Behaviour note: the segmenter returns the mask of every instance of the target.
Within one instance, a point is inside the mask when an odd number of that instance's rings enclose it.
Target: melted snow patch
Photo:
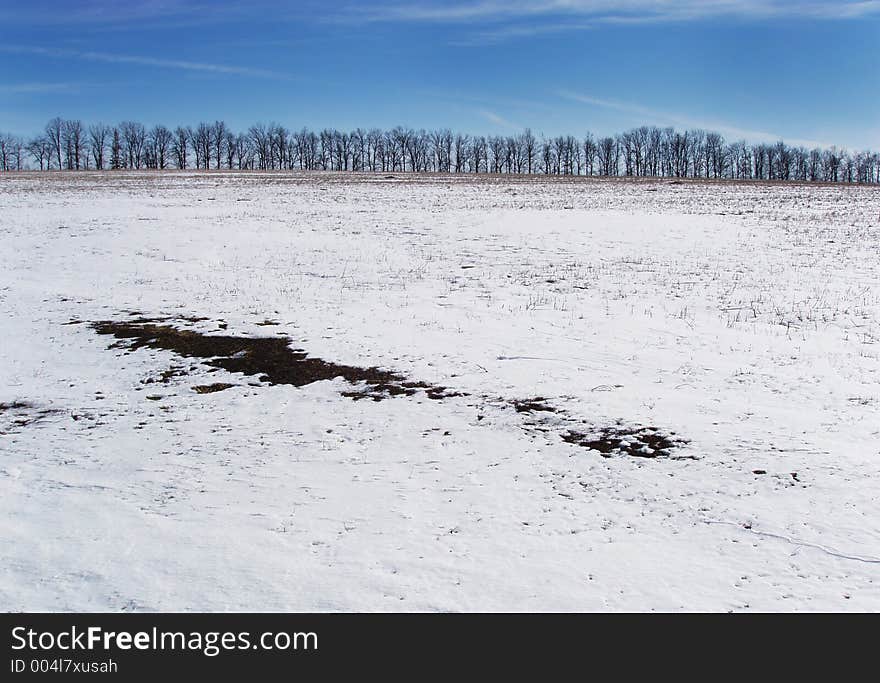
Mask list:
[[[603,427],[584,432],[570,430],[561,436],[564,441],[599,452],[604,457],[611,457],[615,455],[626,455],[645,458],[670,457],[677,446],[686,445],[688,441],[676,436],[674,432],[666,432],[654,426],[639,427],[618,425],[610,427]]]

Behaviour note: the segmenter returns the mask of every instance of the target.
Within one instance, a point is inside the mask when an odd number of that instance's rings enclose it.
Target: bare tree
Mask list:
[[[163,170],[167,168],[171,152],[172,144],[174,137],[170,130],[162,125],[156,125],[151,130],[149,134],[149,138],[155,159],[155,167]]]
[[[171,153],[173,156],[177,169],[186,169],[188,165],[188,151],[191,135],[190,129],[179,126],[175,129],[171,146]]]
[[[210,129],[210,142],[212,146],[215,163],[215,168],[221,169],[223,154],[226,142],[226,136],[228,129],[224,121],[219,120],[214,122]]]
[[[48,122],[45,128],[45,136],[57,161],[57,166],[59,170],[63,168],[62,153],[63,155],[62,140],[62,132],[64,127],[63,120],[59,117],[55,117]]]
[[[38,163],[41,171],[49,167],[51,162],[52,146],[47,137],[43,136],[38,136],[27,142],[27,150],[37,164]]]
[[[537,150],[537,142],[530,128],[526,128],[520,139],[520,143],[525,161],[525,172],[532,175],[535,165]]]
[[[233,132],[228,130],[225,134],[224,147],[226,164],[226,168],[230,170],[233,168],[238,149],[237,144],[237,137]]]
[[[723,177],[728,163],[728,149],[725,148],[724,140],[720,133],[710,132],[705,135],[705,145],[706,177],[709,177],[711,172],[712,177],[717,179]]]
[[[620,142],[617,139],[609,136],[602,139],[598,142],[597,151],[597,157],[600,175],[607,176],[617,176],[619,168]]]
[[[0,171],[8,171],[15,170],[15,154],[14,150],[16,146],[16,140],[12,135],[0,133]]]
[[[61,140],[64,152],[67,170],[77,170],[80,168],[83,155],[84,137],[82,121],[77,120],[67,120],[62,123],[61,130]]]
[[[112,170],[117,170],[125,167],[125,165],[122,150],[122,140],[119,127],[114,127],[112,131],[110,151],[110,165]]]
[[[261,123],[253,126],[249,129],[249,136],[256,154],[259,169],[264,170],[269,168],[270,150],[270,138],[265,126]]]
[[[470,138],[468,135],[456,134],[454,141],[454,147],[455,163],[454,168],[456,173],[461,173],[466,171],[467,161],[470,155]]]
[[[81,121],[55,118],[46,124],[44,134],[26,142],[9,135],[0,136],[0,171],[27,167],[26,154],[39,169],[97,169],[190,167],[194,155],[196,168],[283,169],[354,171],[377,171],[584,175],[651,177],[659,176],[867,183],[880,183],[880,154],[866,150],[852,152],[836,148],[808,150],[781,142],[747,144],[744,140],[729,143],[717,132],[643,126],[597,140],[589,133],[580,142],[568,134],[537,140],[529,128],[517,135],[472,136],[442,128],[428,132],[400,126],[387,130],[358,128],[351,132],[328,128],[315,132],[305,128],[293,133],[279,123],[257,124],[238,135],[221,120],[170,130],[160,124],[147,131],[141,123],[127,120],[112,128],[98,122],[85,129]]]
[[[192,132],[192,145],[196,158],[196,168],[200,168],[209,169],[211,156],[213,149],[212,126],[204,122],[200,122]]]
[[[140,169],[144,162],[143,152],[147,139],[145,127],[140,122],[126,121],[120,124],[119,128],[123,146],[123,152],[127,167],[131,169]]]
[[[504,138],[497,136],[493,136],[488,139],[488,148],[491,156],[489,157],[491,166],[490,173],[501,173],[504,161],[505,143]]]
[[[593,176],[598,150],[598,146],[592,134],[588,132],[585,136],[582,142],[582,146],[585,169],[585,174],[589,176]]]
[[[235,142],[237,163],[239,169],[252,169],[254,166],[254,150],[249,136],[240,133],[236,138]]]
[[[96,170],[103,170],[105,163],[105,155],[108,139],[111,135],[111,131],[110,127],[102,123],[91,124],[89,128],[90,149]]]

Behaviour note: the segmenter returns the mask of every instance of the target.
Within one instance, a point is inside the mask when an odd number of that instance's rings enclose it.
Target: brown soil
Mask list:
[[[144,347],[171,351],[183,357],[196,359],[209,366],[256,377],[263,383],[303,386],[316,382],[341,377],[354,386],[341,394],[356,401],[366,399],[380,401],[389,397],[422,395],[434,400],[469,395],[451,390],[446,387],[408,379],[400,373],[375,367],[363,367],[339,364],[310,356],[303,350],[291,348],[289,337],[245,337],[205,334],[164,324],[168,319],[151,319],[141,318],[130,321],[103,321],[90,324],[97,333],[112,336],[119,341],[110,346],[135,351]],[[605,457],[628,455],[644,458],[669,457],[674,448],[688,442],[671,432],[666,433],[655,427],[629,427],[619,424],[584,432],[571,430],[561,435],[564,441],[597,451]],[[559,413],[544,397],[537,397],[508,401],[518,413]],[[236,385],[219,382],[191,387],[200,395],[224,390]],[[180,366],[175,366],[153,381],[168,383],[172,377],[186,374]],[[29,407],[29,404],[0,404],[0,413],[12,407]]]
[[[185,330],[146,319],[122,322],[104,321],[93,323],[92,328],[100,334],[113,336],[120,341],[118,345],[133,351],[145,347],[171,351],[181,356],[202,359],[209,366],[225,369],[230,372],[254,376],[265,383],[303,386],[319,381],[341,377],[351,383],[365,385],[357,390],[343,392],[343,395],[355,399],[369,398],[376,400],[398,395],[411,396],[421,389],[429,398],[438,399],[461,395],[445,391],[444,387],[433,386],[422,382],[413,382],[398,373],[374,367],[362,367],[338,364],[308,355],[305,351],[291,348],[289,338],[283,336],[271,337],[239,337],[227,335],[210,335],[190,330]],[[196,388],[200,394],[209,390]],[[216,388],[219,384],[205,385]]]
[[[674,432],[664,433],[656,427],[628,427],[617,426],[602,428],[593,432],[585,433],[570,431],[561,436],[564,441],[597,451],[604,457],[615,455],[627,455],[646,458],[669,457],[675,447],[687,443],[687,441],[676,437]]]
[[[529,399],[511,401],[516,412],[556,412],[556,408],[546,404],[546,399],[540,396]]]
[[[195,392],[200,394],[215,393],[236,386],[236,385],[228,383],[214,383],[207,385],[198,385],[192,387]]]

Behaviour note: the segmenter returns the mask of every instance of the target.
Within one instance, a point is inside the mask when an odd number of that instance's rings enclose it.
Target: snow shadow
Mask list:
[[[16,401],[0,403],[0,435],[15,433],[20,429],[37,423],[59,412],[49,408],[42,408],[28,401]]]

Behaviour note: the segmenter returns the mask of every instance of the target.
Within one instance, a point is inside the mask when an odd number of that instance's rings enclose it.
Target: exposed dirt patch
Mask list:
[[[551,406],[546,403],[547,399],[541,396],[528,399],[511,401],[515,410],[520,413],[525,412],[557,412],[557,409]]]
[[[264,383],[303,386],[319,381],[341,377],[353,384],[363,385],[356,390],[343,392],[343,395],[356,400],[366,398],[378,400],[398,395],[412,395],[422,390],[429,398],[440,399],[460,395],[446,391],[445,387],[410,381],[401,374],[375,367],[362,367],[338,364],[309,356],[305,351],[290,348],[290,339],[284,336],[271,337],[240,337],[225,335],[211,335],[163,324],[156,324],[155,319],[137,319],[123,322],[105,321],[93,323],[92,327],[98,334],[111,335],[120,340],[115,346],[135,351],[144,347],[171,351],[181,356],[202,359],[207,365],[236,373],[255,376]],[[163,373],[162,382],[174,376]],[[220,384],[206,385],[214,388]]]
[[[464,392],[460,392],[450,391],[446,386],[427,386],[425,389],[426,394],[429,399],[436,400],[441,400],[446,398],[467,396],[468,394]]]
[[[236,385],[228,383],[214,383],[207,385],[198,385],[192,387],[195,392],[201,394],[215,393],[236,386]]]
[[[152,384],[154,383],[169,384],[173,378],[184,376],[188,374],[187,370],[180,366],[175,365],[166,370],[162,371],[158,376],[152,376],[142,380],[142,384]]]
[[[397,383],[384,383],[372,385],[368,385],[364,390],[345,392],[341,395],[357,400],[366,399],[381,400],[389,395],[393,396],[400,395],[411,396],[422,391],[429,399],[436,400],[467,395],[466,393],[450,391],[444,386],[432,385],[419,381],[404,381]]]
[[[167,318],[153,319],[140,318],[130,321],[104,321],[91,323],[97,334],[113,336],[117,341],[110,348],[123,348],[132,352],[145,347],[170,351],[186,358],[193,358],[208,366],[255,377],[262,383],[300,386],[341,377],[354,386],[342,392],[343,396],[356,401],[365,399],[380,401],[391,397],[420,395],[435,400],[469,395],[446,387],[412,380],[399,373],[381,368],[344,365],[309,356],[304,350],[291,348],[289,337],[245,337],[209,334],[178,328],[166,323]],[[582,430],[569,430],[561,436],[564,441],[597,451],[603,456],[626,455],[644,458],[670,457],[674,449],[688,441],[656,427],[618,425]],[[496,399],[514,407],[516,413],[562,413],[542,396],[525,399]],[[222,382],[191,387],[197,394],[221,392],[236,385]],[[185,368],[176,365],[148,382],[168,383],[172,378],[187,374]],[[547,418],[533,415],[529,427],[543,432],[556,431],[559,426],[546,422]]]
[[[670,457],[674,448],[686,444],[687,440],[676,437],[674,432],[664,432],[656,427],[633,427],[615,426],[601,428],[588,432],[579,432],[571,430],[561,436],[564,441],[597,451],[604,457],[611,457],[615,455],[627,455],[644,458]]]

